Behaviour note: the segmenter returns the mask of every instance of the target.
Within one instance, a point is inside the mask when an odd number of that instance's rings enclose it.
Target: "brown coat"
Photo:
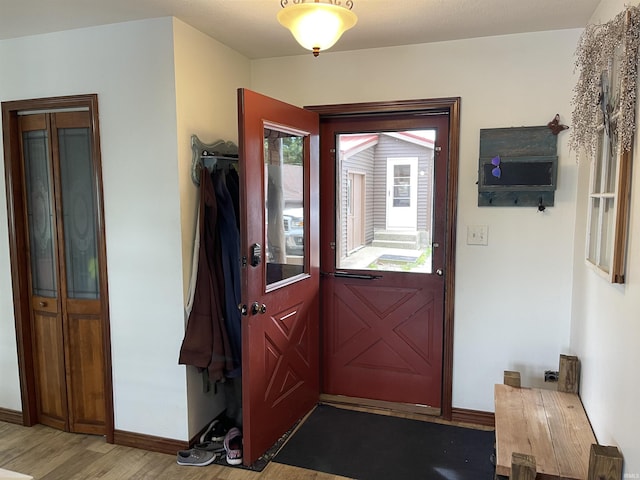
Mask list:
[[[179,364],[192,365],[202,369],[207,369],[211,381],[223,381],[225,373],[233,368],[230,345],[225,326],[222,304],[224,297],[224,279],[221,266],[221,253],[217,219],[218,215],[216,197],[209,173],[205,168],[201,173],[200,198],[200,248],[193,306],[189,317],[185,334],[180,351]]]

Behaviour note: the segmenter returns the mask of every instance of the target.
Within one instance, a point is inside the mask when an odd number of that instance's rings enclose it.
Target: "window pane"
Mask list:
[[[337,160],[336,269],[399,271],[427,273],[432,272],[431,243],[433,226],[434,160],[435,130],[417,130],[415,131],[356,133],[339,135],[336,140],[339,156]]]
[[[615,193],[616,189],[616,182],[618,161],[617,142],[615,138],[611,138],[606,134],[608,150],[608,160],[605,165],[605,185],[604,187],[606,192],[611,193]],[[611,118],[611,128],[615,130],[616,126],[615,119]]]
[[[53,298],[57,297],[57,282],[56,278],[53,231],[52,189],[50,182],[50,166],[48,160],[48,136],[46,130],[24,132],[23,139],[24,158],[26,173],[27,205],[32,281],[32,290],[34,295]]]
[[[590,216],[589,235],[587,239],[587,249],[588,255],[587,259],[591,262],[595,264],[597,263],[597,253],[599,233],[600,211],[600,198],[592,198],[590,202]]]
[[[99,295],[97,243],[95,194],[91,156],[89,128],[67,128],[58,130],[60,157],[63,220],[65,240],[65,255],[68,298],[89,299],[98,299]]]
[[[305,228],[304,184],[304,137],[280,131],[267,127],[264,131],[265,191],[265,216],[267,285],[271,285],[304,272],[306,263],[305,247],[308,228]]]
[[[606,147],[604,128],[600,128],[598,135],[598,141],[596,153],[594,161],[593,172],[592,184],[591,189],[591,193],[601,193],[602,189],[602,179],[603,157],[606,151],[607,145]]]
[[[609,272],[611,265],[613,242],[613,228],[615,216],[614,207],[614,198],[606,198],[601,201],[603,201],[602,222],[601,237],[599,265],[604,271]]]

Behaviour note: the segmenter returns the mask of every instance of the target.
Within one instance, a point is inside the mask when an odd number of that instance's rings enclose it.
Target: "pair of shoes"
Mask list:
[[[234,427],[229,430],[224,439],[224,446],[226,453],[226,460],[229,465],[241,465],[243,460],[242,443],[242,433],[238,428]]]
[[[220,453],[225,451],[223,441],[207,441],[207,442],[195,444],[194,447],[196,449],[214,452],[215,453]]]
[[[195,449],[179,451],[177,454],[177,464],[187,466],[205,466],[213,463],[218,454],[210,451]]]
[[[200,442],[201,444],[212,441],[217,442],[221,442],[223,441],[228,430],[220,419],[214,419],[209,425],[205,431],[200,438]]]

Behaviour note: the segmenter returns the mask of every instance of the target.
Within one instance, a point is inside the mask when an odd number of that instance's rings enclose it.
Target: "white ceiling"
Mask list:
[[[23,36],[155,17],[174,16],[252,59],[302,54],[306,53],[276,20],[277,12],[281,9],[280,0],[0,0],[0,40]],[[345,34],[332,51],[348,50],[422,43],[507,34],[584,27],[601,0],[354,0],[353,10],[359,18],[357,25]]]

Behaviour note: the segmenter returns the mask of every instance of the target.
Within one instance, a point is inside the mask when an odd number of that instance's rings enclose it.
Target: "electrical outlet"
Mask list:
[[[547,382],[557,382],[559,378],[559,373],[558,371],[546,370],[544,373],[544,381]]]
[[[484,225],[469,225],[467,228],[467,245],[481,245],[485,246],[488,245],[488,226]]]

